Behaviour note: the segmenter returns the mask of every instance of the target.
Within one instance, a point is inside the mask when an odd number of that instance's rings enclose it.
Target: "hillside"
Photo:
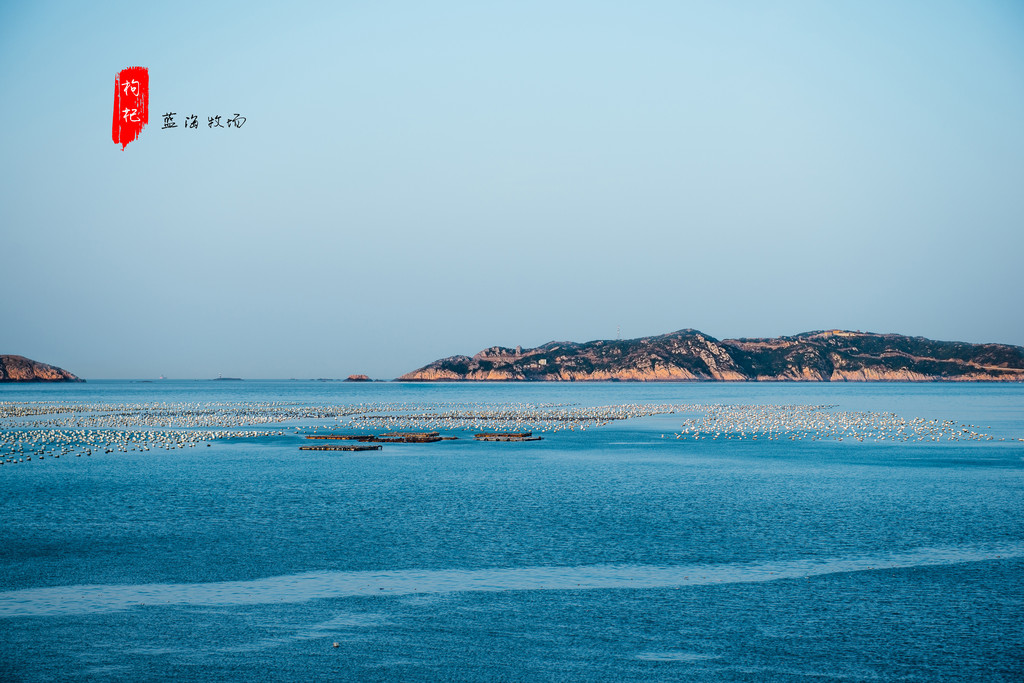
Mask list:
[[[27,382],[80,382],[84,381],[66,370],[17,355],[0,355],[0,383]]]
[[[554,341],[532,349],[491,347],[471,356],[456,356],[440,359],[400,377],[399,381],[844,381],[1024,381],[1024,346],[938,341],[895,334],[877,334],[837,330],[810,332],[789,337],[718,340],[691,328],[667,334],[628,340],[600,340],[583,343]]]

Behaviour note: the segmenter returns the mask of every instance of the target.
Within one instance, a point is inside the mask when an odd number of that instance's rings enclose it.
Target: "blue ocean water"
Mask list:
[[[367,453],[299,451],[304,439],[295,433],[212,442],[211,447],[102,454],[0,467],[0,677],[4,680],[732,680],[1021,680],[1024,670],[1024,441],[1024,386],[976,384],[426,384],[281,381],[96,383],[0,387],[0,402],[127,403],[283,402],[309,406],[391,402],[464,404],[559,403],[595,406],[626,404],[829,405],[840,411],[877,411],[975,426],[992,441],[676,440],[686,415],[674,413],[620,421],[584,431],[559,431],[536,443],[479,443],[467,438],[439,443],[392,445]]]

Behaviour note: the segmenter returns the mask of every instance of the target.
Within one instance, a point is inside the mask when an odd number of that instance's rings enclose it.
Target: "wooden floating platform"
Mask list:
[[[535,441],[543,440],[541,436],[537,436],[499,435],[476,435],[476,441],[512,442]]]
[[[452,436],[440,436],[438,432],[394,432],[378,436],[374,435],[344,435],[340,434],[318,435],[307,435],[305,439],[316,440],[351,440],[366,443],[431,443],[439,441],[454,440],[459,438]]]
[[[390,437],[423,438],[436,437],[440,436],[439,432],[435,431],[429,432],[394,432],[381,434],[380,437]]]
[[[474,435],[477,439],[490,438],[506,437],[527,438],[532,436],[532,432],[529,431],[525,432],[492,432],[478,433]]]
[[[363,439],[359,441],[374,443],[432,443],[444,440],[438,436],[402,436],[400,437],[370,437]]]
[[[320,445],[318,446],[300,446],[300,450],[317,451],[370,451],[381,450],[381,445]]]

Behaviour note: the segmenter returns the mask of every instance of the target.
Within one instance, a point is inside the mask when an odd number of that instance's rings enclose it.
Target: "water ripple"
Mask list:
[[[955,564],[1024,556],[1024,542],[980,547],[923,548],[885,555],[824,558],[745,564],[708,564],[669,566],[645,565],[602,565],[472,569],[315,572],[254,580],[188,584],[86,585],[37,588],[0,592],[0,618],[84,614],[122,610],[140,606],[177,605],[201,606],[297,603],[318,599],[376,595],[395,595],[542,590],[645,589],[784,580],[839,573]]]

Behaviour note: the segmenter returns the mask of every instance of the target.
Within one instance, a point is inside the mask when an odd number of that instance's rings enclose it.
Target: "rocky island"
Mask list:
[[[84,382],[84,380],[65,370],[57,367],[42,363],[17,355],[0,355],[0,383],[29,382]]]
[[[491,346],[472,357],[457,356],[441,359],[399,377],[400,381],[851,381],[1024,381],[1024,346],[937,341],[919,337],[834,330],[809,332],[787,337],[718,340],[691,328],[662,335],[625,340],[600,340],[583,343],[551,342],[532,349]]]

